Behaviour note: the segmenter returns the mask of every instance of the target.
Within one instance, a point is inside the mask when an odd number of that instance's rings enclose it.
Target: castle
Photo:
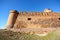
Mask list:
[[[45,9],[44,12],[20,12],[20,13],[15,10],[11,10],[9,15],[6,27],[6,29],[11,29],[12,28],[16,29],[29,28],[41,28],[54,27],[60,27],[60,13],[56,12],[53,12],[53,11],[49,9]]]

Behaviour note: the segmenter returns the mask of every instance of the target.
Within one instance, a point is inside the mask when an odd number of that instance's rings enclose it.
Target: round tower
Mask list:
[[[14,25],[17,17],[19,13],[15,10],[11,10],[9,15],[8,20],[6,25],[6,29],[8,29],[13,28]]]

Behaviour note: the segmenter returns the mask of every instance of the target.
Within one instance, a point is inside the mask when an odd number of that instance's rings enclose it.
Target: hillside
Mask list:
[[[49,33],[47,36],[40,36],[33,34],[28,34],[17,32],[8,31],[3,29],[0,29],[0,40],[60,40],[60,29],[58,29],[54,32]]]

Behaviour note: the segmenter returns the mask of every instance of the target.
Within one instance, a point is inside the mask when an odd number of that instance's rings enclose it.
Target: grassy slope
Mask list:
[[[59,32],[60,29],[56,31],[48,34],[47,36],[38,36],[34,34],[30,34],[20,33],[10,31],[0,30],[0,40],[60,40],[60,30]]]

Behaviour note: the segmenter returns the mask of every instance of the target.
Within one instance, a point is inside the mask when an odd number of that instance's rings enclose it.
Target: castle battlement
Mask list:
[[[59,16],[60,14],[60,13],[52,12],[21,12],[20,11],[19,16]]]
[[[60,26],[60,13],[56,12],[53,12],[53,11],[49,9],[46,9],[42,12],[19,12],[15,10],[11,10],[9,15],[6,27],[7,29],[12,28],[16,29],[27,28],[35,28],[48,27],[56,27]]]

